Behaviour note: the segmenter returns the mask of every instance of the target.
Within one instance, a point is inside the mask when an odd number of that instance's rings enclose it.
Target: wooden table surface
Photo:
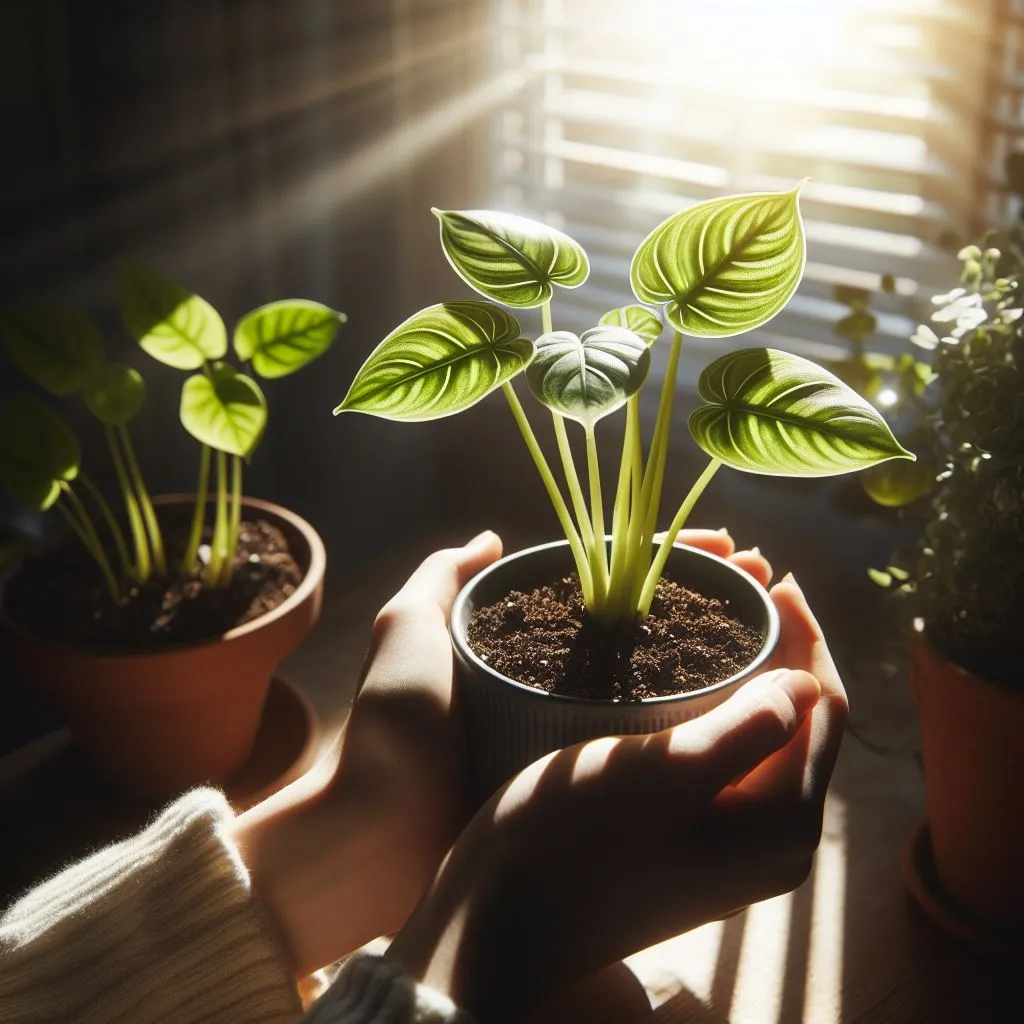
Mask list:
[[[1024,1021],[1024,967],[980,953],[938,930],[907,897],[898,868],[901,843],[923,817],[924,795],[917,759],[916,723],[905,685],[876,668],[851,673],[846,682],[855,700],[850,734],[846,737],[828,801],[824,834],[811,877],[796,892],[757,905],[726,921],[709,924],[615,965],[564,992],[537,1018],[538,1022],[721,1024],[977,1024]],[[347,715],[374,610],[391,594],[428,544],[400,551],[330,592],[324,617],[311,639],[283,666],[281,676],[307,693],[319,719],[318,751],[333,740]],[[24,819],[14,820],[10,807],[32,808],[33,770],[18,752],[0,761],[0,828],[4,844],[32,843]],[[81,854],[103,837],[81,823],[65,855]],[[0,897],[32,880],[5,875],[0,861]],[[132,826],[132,811],[108,823],[116,832]],[[40,875],[49,869],[46,849],[32,859]],[[38,747],[36,761],[46,765],[45,749]]]

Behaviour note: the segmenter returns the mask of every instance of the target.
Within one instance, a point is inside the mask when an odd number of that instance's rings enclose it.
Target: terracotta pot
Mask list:
[[[748,668],[714,685],[694,692],[624,703],[551,694],[502,675],[478,657],[468,643],[466,632],[472,613],[478,607],[495,602],[512,590],[528,590],[575,571],[567,542],[559,541],[516,552],[489,566],[470,581],[455,599],[451,621],[459,694],[467,720],[471,769],[477,798],[484,799],[510,777],[536,759],[562,747],[606,735],[644,734],[657,731],[696,717],[723,702],[738,687],[767,666],[780,636],[778,614],[766,591],[751,576],[728,561],[682,544],[674,547],[666,567],[667,576],[709,597],[719,598],[737,618],[760,633],[764,642]]]
[[[280,661],[303,641],[319,617],[326,557],[322,539],[306,521],[283,507],[248,497],[243,505],[280,528],[305,576],[296,591],[275,610],[213,639],[145,651],[81,649],[36,636],[11,621],[5,610],[4,589],[18,566],[12,563],[0,578],[0,629],[5,649],[15,671],[44,694],[61,714],[86,758],[103,778],[126,794],[149,799],[166,797],[198,783],[227,780],[245,763],[253,745],[271,678]],[[190,495],[174,495],[157,499],[157,504],[192,503]]]
[[[936,871],[945,896],[978,921],[1002,929],[1024,930],[1024,816],[1021,805],[1021,784],[1024,779],[1024,689],[1009,689],[967,672],[934,653],[919,633],[912,643],[911,684],[920,717],[929,832]]]

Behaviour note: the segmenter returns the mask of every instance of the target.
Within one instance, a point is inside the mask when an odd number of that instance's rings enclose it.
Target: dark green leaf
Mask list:
[[[118,363],[106,363],[91,375],[84,389],[84,397],[89,410],[103,423],[112,426],[126,425],[137,415],[145,399],[145,386],[141,374],[134,369]]]
[[[63,418],[34,396],[17,395],[7,401],[0,409],[0,483],[19,501],[35,509],[46,510],[60,497],[60,482],[73,480],[78,474],[81,456],[77,439]]]
[[[187,379],[182,390],[180,416],[182,424],[191,435],[204,444],[226,453],[246,457],[250,456],[261,439],[267,420],[267,405],[262,391],[254,380],[237,372],[227,364],[215,364],[210,375],[198,374]]]
[[[868,337],[875,331],[877,322],[875,316],[869,312],[855,311],[842,318],[832,326],[834,333],[848,340],[855,341],[862,341]]]
[[[866,288],[844,284],[838,284],[833,287],[833,296],[836,301],[849,306],[856,310],[864,309],[870,298],[870,293]]]
[[[520,336],[520,325],[514,317],[493,304],[476,300],[462,300],[431,306],[417,313],[395,329],[377,347],[358,372],[343,402],[334,412],[357,411],[396,420],[417,421],[449,416],[464,410],[522,371],[534,355],[533,342]]]
[[[239,359],[251,362],[253,370],[263,378],[279,378],[295,372],[323,353],[333,342],[341,325],[346,322],[347,317],[325,305],[310,300],[292,299],[269,303],[250,312],[239,321],[234,334],[234,348]]]
[[[57,395],[69,395],[81,389],[89,375],[103,360],[104,354],[100,332],[91,320],[79,312],[59,308],[26,306],[0,312],[0,330],[13,357],[25,373],[47,391]]]

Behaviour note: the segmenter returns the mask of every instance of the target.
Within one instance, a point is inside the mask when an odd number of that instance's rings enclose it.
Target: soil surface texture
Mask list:
[[[731,616],[724,605],[663,577],[657,587],[650,613],[641,623],[613,632],[592,622],[585,613],[577,576],[573,575],[526,593],[512,590],[503,600],[475,610],[467,630],[470,645],[480,658],[504,676],[546,691],[578,697],[631,701],[698,690],[728,678],[750,663],[763,645],[760,634]]]
[[[133,584],[125,600],[114,603],[93,560],[81,545],[71,540],[28,560],[6,589],[5,606],[10,618],[34,634],[88,648],[149,649],[179,643],[212,639],[277,607],[295,591],[304,574],[289,551],[287,540],[279,529],[264,519],[241,522],[232,584],[224,590],[204,586],[199,566],[187,577],[174,572],[169,579],[151,578],[145,585]],[[184,552],[191,508],[158,508],[170,568],[176,567]],[[209,544],[210,532],[208,528],[203,542]]]

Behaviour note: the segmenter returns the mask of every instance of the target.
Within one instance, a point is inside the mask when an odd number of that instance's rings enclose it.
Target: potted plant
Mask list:
[[[80,396],[101,427],[119,493],[113,503],[85,471],[79,441],[66,420],[36,393],[19,393],[0,406],[0,482],[17,499],[38,510],[57,509],[69,531],[6,566],[0,579],[0,635],[16,672],[44,692],[66,719],[78,744],[100,774],[125,793],[158,798],[203,781],[227,779],[244,763],[250,752],[275,666],[309,633],[319,613],[325,557],[322,541],[310,525],[287,509],[243,496],[243,473],[265,430],[268,405],[257,381],[228,362],[228,337],[222,318],[207,301],[146,267],[125,264],[119,271],[120,306],[125,327],[145,351],[168,366],[191,372],[181,387],[180,423],[200,443],[197,494],[150,498],[129,428],[146,401],[145,383],[138,370],[106,359],[99,330],[88,318],[72,310],[27,306],[0,312],[0,332],[14,361],[43,391],[61,397]],[[262,378],[277,378],[296,371],[327,349],[345,317],[317,302],[286,300],[257,308],[240,319],[233,333],[234,356]]]
[[[336,412],[356,411],[404,421],[428,420],[462,411],[495,390],[502,390],[557,514],[566,541],[510,555],[472,580],[456,601],[451,626],[479,791],[487,793],[518,768],[553,748],[606,733],[643,732],[673,724],[712,707],[769,660],[777,631],[771,602],[756,582],[726,563],[672,543],[697,499],[721,466],[774,475],[828,476],[911,455],[898,444],[876,410],[833,375],[801,357],[761,347],[728,352],[705,368],[697,385],[703,403],[689,415],[689,429],[710,462],[670,518],[665,540],[656,540],[681,344],[684,335],[718,338],[741,334],[766,322],[783,308],[801,280],[806,253],[796,187],[788,192],[731,196],[697,204],[670,217],[647,236],[633,258],[630,279],[638,303],[612,310],[581,336],[553,327],[551,301],[556,287],[577,288],[589,277],[587,254],[575,239],[535,221],[494,211],[437,211],[444,253],[457,273],[477,292],[506,306],[541,309],[541,334],[535,341],[523,336],[517,319],[494,302],[462,299],[425,308],[394,329],[368,357]],[[644,452],[638,398],[662,324],[660,308],[672,333],[653,436]],[[567,501],[510,381],[519,374],[552,418]],[[624,407],[625,421],[613,499],[606,511],[595,423]],[[585,485],[575,463],[566,421],[581,427],[585,449]]]
[[[933,325],[920,325],[911,340],[933,353],[933,380],[926,394],[926,455],[938,467],[919,540],[895,554],[886,570],[871,570],[875,581],[891,589],[900,606],[900,617],[911,633],[911,683],[920,718],[927,803],[927,824],[908,841],[903,866],[910,888],[935,918],[963,934],[998,944],[1015,932],[1018,950],[1024,939],[1024,872],[1021,868],[1024,828],[1017,785],[1024,772],[1024,682],[1018,648],[1024,601],[1021,525],[1024,520],[1024,332],[1022,328],[1022,236],[1018,226],[1006,238],[990,235],[981,246],[961,249],[962,273],[959,287],[934,298]],[[936,886],[930,883],[928,864],[934,864]]]

